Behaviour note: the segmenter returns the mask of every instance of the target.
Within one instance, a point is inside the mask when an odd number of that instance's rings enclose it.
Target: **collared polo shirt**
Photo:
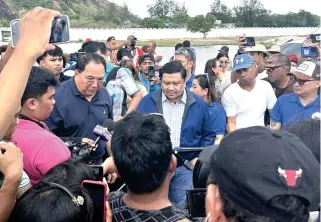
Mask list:
[[[93,133],[93,131],[97,124],[103,124],[104,120],[113,118],[113,113],[112,102],[109,94],[106,89],[102,87],[89,102],[78,90],[75,83],[74,77],[63,83],[57,88],[55,97],[56,103],[54,109],[49,118],[45,121],[52,132],[53,132],[60,137],[84,137],[95,140],[98,136]],[[105,142],[101,140],[96,151],[92,151],[92,159],[100,162],[101,158],[105,152]]]
[[[30,178],[31,183],[34,184],[38,183],[47,172],[52,168],[62,162],[66,161],[71,157],[71,153],[62,140],[55,135],[51,132],[46,129],[41,127],[36,123],[32,121],[28,120],[21,119],[19,122],[13,135],[12,141],[16,143],[21,150],[23,154],[23,159],[24,169]],[[44,123],[41,124],[45,125]]]
[[[227,123],[226,114],[224,108],[219,104],[215,102],[214,102],[208,107],[209,109],[210,116],[211,118],[211,122],[213,129],[213,130],[215,133],[215,135],[224,135],[226,130],[226,121]]]
[[[319,96],[311,103],[305,106],[300,102],[299,97],[294,93],[290,93],[292,94],[287,94],[280,97],[279,98],[276,103],[272,111],[271,118],[272,121],[277,123],[281,123],[283,129],[287,129],[290,125],[294,124],[303,120],[307,120],[312,118],[313,114],[318,113],[320,113],[320,96]]]

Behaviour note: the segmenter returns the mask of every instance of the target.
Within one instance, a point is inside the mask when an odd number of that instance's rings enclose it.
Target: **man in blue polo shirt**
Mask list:
[[[180,62],[176,61],[165,64],[163,67],[162,89],[148,95],[143,98],[138,106],[137,110],[146,113],[158,113],[163,114],[165,120],[171,131],[171,137],[172,147],[200,147],[214,145],[215,133],[212,129],[212,124],[208,110],[208,106],[202,99],[185,88],[186,84],[186,70]],[[169,199],[179,207],[185,208],[186,190],[193,188],[192,187],[192,172],[186,169],[181,161],[178,161],[177,168],[174,175],[171,180],[169,190]],[[180,154],[184,159],[189,160],[194,164],[196,163],[199,153],[190,152]]]
[[[56,103],[54,109],[49,118],[45,121],[52,132],[61,137],[86,137],[94,140],[98,137],[92,132],[97,124],[102,124],[106,118],[113,119],[113,109],[110,95],[102,85],[104,81],[104,76],[106,68],[106,63],[104,58],[95,53],[87,53],[79,58],[76,65],[75,76],[69,80],[63,83],[57,88],[55,98]],[[97,150],[92,152],[92,160],[96,160],[96,164],[100,164],[105,151],[106,143],[100,140]]]
[[[271,118],[271,127],[274,129],[286,129],[290,126],[294,124],[303,120],[311,119],[320,114],[320,97],[318,94],[318,90],[320,86],[320,66],[319,61],[305,61],[298,66],[293,72],[292,78],[294,83],[293,87],[294,93],[284,95],[279,98],[272,111]]]

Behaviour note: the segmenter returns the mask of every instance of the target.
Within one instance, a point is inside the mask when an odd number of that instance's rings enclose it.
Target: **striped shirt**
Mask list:
[[[186,91],[184,91],[184,93],[180,101],[179,101],[175,103],[168,100],[164,93],[162,93],[162,101],[163,115],[166,123],[169,127],[171,131],[171,140],[173,148],[176,147],[180,147],[181,131],[182,121],[187,98]]]

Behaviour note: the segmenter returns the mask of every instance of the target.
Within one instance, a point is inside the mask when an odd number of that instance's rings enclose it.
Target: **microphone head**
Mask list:
[[[114,131],[115,126],[115,122],[111,119],[106,119],[105,121],[104,119],[103,126],[104,127],[105,127],[110,131]]]
[[[102,125],[98,125],[94,128],[93,132],[97,135],[103,138],[107,141],[110,140],[111,136],[111,134],[107,128],[108,127],[100,126]]]

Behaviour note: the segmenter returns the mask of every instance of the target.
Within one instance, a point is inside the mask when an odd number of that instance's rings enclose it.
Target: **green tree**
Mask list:
[[[189,20],[189,16],[187,10],[186,6],[185,8],[185,3],[184,3],[181,5],[177,3],[175,3],[171,13],[172,17],[172,23],[176,24],[180,27],[184,26],[188,21]]]
[[[175,4],[173,0],[156,0],[155,4],[149,4],[147,7],[147,9],[149,13],[151,18],[159,18],[164,19],[171,16],[172,9],[174,5]]]
[[[229,23],[233,22],[232,10],[225,5],[226,4],[221,3],[221,0],[214,0],[214,1],[210,7],[210,9],[209,14],[213,16],[218,20],[221,20],[223,24],[224,23]]]
[[[214,26],[215,21],[213,17],[214,16],[212,16],[208,14],[207,16],[202,15],[198,15],[190,19],[187,25],[187,30],[192,32],[194,33],[199,32],[203,34],[204,36],[204,38],[205,40],[208,33]]]
[[[242,5],[234,7],[233,9],[235,14],[236,24],[237,27],[253,27],[268,26],[268,20],[270,13],[270,11],[266,10],[262,4],[259,0],[243,0]]]
[[[156,18],[144,18],[141,22],[141,26],[145,28],[164,28],[164,23],[162,19]]]

